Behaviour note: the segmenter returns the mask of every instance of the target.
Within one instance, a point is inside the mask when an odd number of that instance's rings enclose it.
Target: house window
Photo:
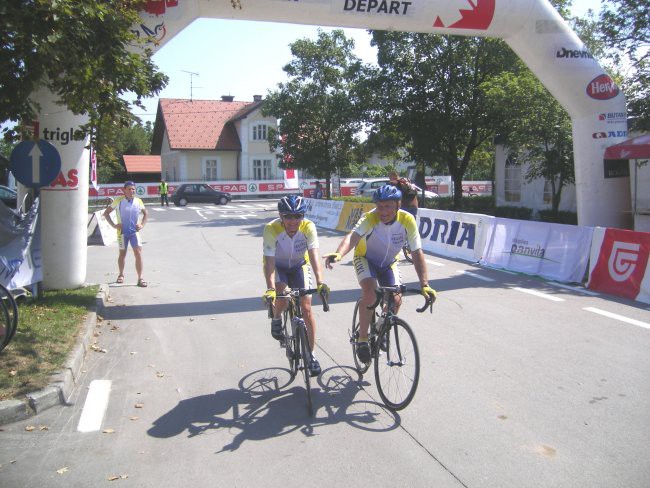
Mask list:
[[[258,159],[253,159],[253,179],[258,180],[262,180],[271,179],[271,159],[266,159],[262,160]]]
[[[252,126],[252,136],[253,140],[258,141],[263,141],[267,140],[267,125],[265,124],[257,124]]]
[[[218,159],[211,158],[207,158],[203,160],[203,173],[202,177],[204,181],[217,181],[220,177],[220,165]]]
[[[543,196],[543,200],[544,204],[551,204],[552,200],[552,190],[551,181],[549,180],[545,180]]]
[[[509,155],[506,160],[505,167],[504,190],[504,197],[506,202],[521,202],[521,188],[522,184],[521,177],[522,172],[521,170],[521,166],[512,155]]]

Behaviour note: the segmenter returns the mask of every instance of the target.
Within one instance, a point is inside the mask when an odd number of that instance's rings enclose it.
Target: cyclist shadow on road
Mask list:
[[[233,388],[180,401],[178,405],[155,421],[147,434],[159,438],[167,438],[179,435],[186,431],[188,438],[219,430],[229,436],[235,434],[216,453],[235,451],[246,441],[257,441],[298,432],[305,436],[313,436],[317,428],[337,424],[343,422],[364,430],[382,432],[397,428],[400,424],[400,418],[398,414],[371,400],[354,400],[361,390],[356,380],[357,374],[352,368],[334,367],[324,370],[312,387],[312,397],[314,408],[314,417],[308,417],[306,394],[299,374],[292,382],[289,370],[284,368],[269,368],[252,372],[240,380],[238,389]]]

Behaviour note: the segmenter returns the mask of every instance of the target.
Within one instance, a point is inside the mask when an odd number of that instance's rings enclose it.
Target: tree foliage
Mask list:
[[[491,81],[487,92],[493,103],[502,106],[509,114],[510,128],[502,134],[509,149],[517,161],[527,163],[528,168],[525,178],[530,182],[541,177],[550,184],[552,197],[552,210],[555,215],[558,211],[563,188],[575,182],[573,151],[572,124],[569,115],[531,72],[522,66],[521,70],[511,73],[505,73]]]
[[[462,179],[478,148],[502,131],[505,121],[502,109],[487,99],[484,86],[500,73],[517,68],[516,56],[502,41],[492,39],[395,32],[372,31],[373,43],[378,49],[378,70],[367,83],[367,92],[373,99],[366,102],[374,108],[371,120],[378,131],[385,137],[393,136],[396,147],[406,147],[411,157],[422,169],[425,165],[438,171],[451,173],[454,183],[456,208],[460,209],[462,204]]]
[[[353,54],[354,42],[346,37],[341,29],[329,33],[319,30],[317,40],[302,39],[290,44],[293,60],[282,69],[287,73],[288,81],[279,84],[277,90],[269,93],[262,110],[265,115],[280,119],[278,131],[270,131],[269,144],[273,150],[281,150],[285,166],[306,170],[315,176],[327,178],[329,188],[329,178],[336,168],[344,167],[350,162],[351,152],[356,144],[356,135],[361,126],[360,108],[355,87],[362,70],[361,62]]]
[[[123,163],[123,155],[146,155],[151,153],[151,147],[153,132],[153,127],[151,122],[148,120],[144,126],[140,121],[136,121],[129,127],[120,128],[117,132],[117,136],[111,153],[112,157],[107,156],[106,153],[98,155],[98,178],[100,183],[120,182],[125,180],[126,172]]]
[[[650,130],[650,0],[607,0],[602,3],[599,26],[601,34],[601,40],[609,50],[609,55],[617,66],[625,66],[622,86],[628,103],[628,111],[633,120],[633,128],[639,130]]]
[[[39,109],[31,97],[34,92],[44,86],[57,96],[61,104],[76,114],[87,114],[90,122],[81,129],[101,140],[98,146],[99,154],[109,152],[121,127],[130,127],[135,118],[130,111],[130,104],[122,97],[127,94],[135,95],[134,105],[142,108],[141,99],[157,94],[167,83],[167,77],[157,70],[151,59],[152,52],[130,30],[139,20],[138,12],[146,1],[141,0],[12,0],[0,3],[0,122],[33,120]],[[16,136],[11,129],[5,128],[6,136]],[[139,44],[143,51],[137,52],[133,48]]]

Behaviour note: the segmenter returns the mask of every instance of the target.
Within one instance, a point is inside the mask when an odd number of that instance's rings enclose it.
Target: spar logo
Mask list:
[[[620,91],[618,87],[609,75],[605,74],[601,74],[588,83],[586,90],[587,96],[597,100],[607,100],[616,97]]]
[[[610,277],[617,282],[621,282],[625,281],[634,273],[639,257],[640,243],[631,243],[618,241],[614,241],[608,262],[608,269]]]
[[[452,9],[452,13],[447,15],[443,14],[437,15],[432,27],[443,28],[470,29],[477,30],[486,30],[489,28],[494,16],[496,0],[462,0],[464,1],[447,2],[458,5],[457,11]]]

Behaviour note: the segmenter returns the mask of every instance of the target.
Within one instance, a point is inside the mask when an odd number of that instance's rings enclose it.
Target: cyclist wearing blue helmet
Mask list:
[[[281,315],[287,306],[287,299],[276,299],[276,294],[281,294],[287,286],[294,288],[311,288],[310,268],[313,268],[319,293],[329,294],[329,288],[323,282],[321,265],[319,261],[319,246],[316,228],[313,222],[305,218],[306,204],[302,197],[294,195],[282,197],[278,203],[279,217],[265,225],[263,233],[263,268],[267,289],[263,296],[264,299],[273,301],[274,317],[271,322],[271,332],[273,337],[279,341],[282,337],[282,322]],[[301,296],[300,303],[307,329],[312,352],[312,357],[309,365],[310,375],[317,376],[321,371],[320,365],[313,353],[316,337],[316,322],[311,310],[311,295]]]
[[[339,245],[336,252],[325,256],[327,269],[332,269],[332,263],[339,261],[350,251],[354,249],[353,263],[362,292],[360,311],[367,311],[359,316],[360,334],[356,353],[361,362],[368,363],[370,359],[370,351],[368,343],[368,330],[372,311],[366,309],[376,301],[375,290],[377,286],[392,286],[401,284],[401,278],[397,265],[396,257],[407,242],[411,249],[414,266],[420,282],[422,295],[430,295],[435,299],[436,292],[428,285],[427,268],[415,219],[410,213],[400,209],[402,194],[399,189],[391,185],[384,185],[372,193],[376,208],[364,214],[350,233],[345,236]],[[401,302],[400,297],[395,295],[397,311]]]

